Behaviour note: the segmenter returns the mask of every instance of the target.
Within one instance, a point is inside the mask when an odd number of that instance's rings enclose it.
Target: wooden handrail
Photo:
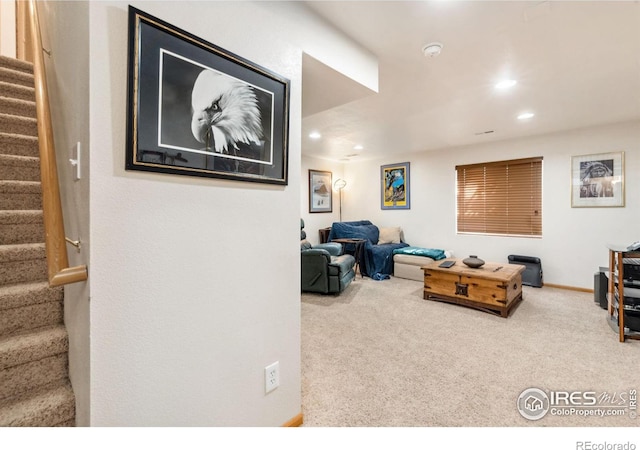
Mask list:
[[[28,10],[34,70],[37,121],[41,174],[46,253],[49,286],[59,286],[86,280],[88,276],[86,265],[69,267],[59,186],[51,117],[45,71],[41,33],[35,0],[28,0]]]

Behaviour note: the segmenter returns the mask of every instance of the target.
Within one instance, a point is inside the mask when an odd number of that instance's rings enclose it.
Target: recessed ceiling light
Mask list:
[[[517,82],[516,80],[508,79],[498,82],[495,86],[496,89],[507,89],[513,87]]]
[[[516,117],[520,120],[524,120],[529,119],[535,116],[535,114],[531,112],[526,112],[521,114]]]
[[[438,42],[431,42],[433,43],[426,44],[422,49],[423,54],[428,57],[434,57],[438,56],[441,52],[444,45]]]
[[[320,133],[316,131],[309,133],[309,137],[312,139],[320,139],[322,137]]]
[[[361,145],[356,145],[352,148],[355,150],[363,150],[364,147]]]

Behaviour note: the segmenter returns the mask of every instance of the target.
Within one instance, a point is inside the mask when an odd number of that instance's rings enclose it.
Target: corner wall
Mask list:
[[[250,2],[195,2],[139,1],[132,4],[138,8],[290,79],[291,85],[289,136],[289,185],[285,187],[222,180],[125,171],[127,72],[127,2],[90,2],[91,224],[91,424],[95,426],[280,426],[301,412],[299,247],[298,232],[300,196],[301,50],[281,39],[269,12]],[[264,367],[276,361],[280,362],[280,388],[264,394]]]
[[[402,155],[390,159],[345,164],[345,175],[351,182],[351,192],[345,201],[349,220],[369,219],[378,226],[402,226],[408,243],[412,245],[452,250],[457,257],[464,257],[473,254],[489,261],[506,262],[508,254],[516,254],[541,257],[545,283],[593,289],[593,274],[599,267],[608,265],[607,243],[626,244],[640,239],[640,181],[636,175],[640,172],[640,123],[632,122],[578,130],[542,136],[436,151]],[[455,165],[490,161],[522,158],[543,155],[543,235],[541,239],[456,234]],[[612,152],[625,151],[625,182],[626,200],[624,208],[571,208],[570,190],[571,170],[571,156]],[[411,210],[380,210],[380,165],[410,161],[411,188]]]

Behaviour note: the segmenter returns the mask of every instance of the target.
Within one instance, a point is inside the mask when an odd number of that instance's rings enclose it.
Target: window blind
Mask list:
[[[457,176],[457,232],[462,233],[473,233],[530,236],[542,236],[542,157],[456,166]]]

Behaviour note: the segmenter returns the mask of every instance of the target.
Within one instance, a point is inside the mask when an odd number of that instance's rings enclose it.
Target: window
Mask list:
[[[523,236],[542,236],[542,157],[456,166],[457,176],[457,233],[474,233]]]

